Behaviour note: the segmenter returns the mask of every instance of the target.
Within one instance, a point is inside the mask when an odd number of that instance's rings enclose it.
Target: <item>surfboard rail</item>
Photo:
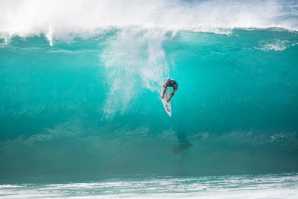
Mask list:
[[[164,97],[165,98],[161,99],[165,110],[170,117],[172,116],[171,102],[167,102],[167,101],[169,98],[168,89],[167,89],[164,95]],[[162,96],[163,91],[163,87],[162,86],[161,95]]]

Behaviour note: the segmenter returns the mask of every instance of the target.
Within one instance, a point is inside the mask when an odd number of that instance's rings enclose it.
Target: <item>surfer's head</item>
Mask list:
[[[169,79],[168,78],[166,83],[168,84],[171,84],[171,80]]]

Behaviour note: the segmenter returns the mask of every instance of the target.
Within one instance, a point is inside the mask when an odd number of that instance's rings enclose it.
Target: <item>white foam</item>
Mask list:
[[[255,48],[258,49],[265,51],[282,51],[290,47],[297,45],[297,42],[292,42],[285,40],[273,39],[275,40],[267,41],[260,41],[259,43],[260,47]]]
[[[106,80],[109,90],[105,104],[103,109],[105,114],[105,119],[112,119],[115,113],[124,114],[141,93],[146,89],[153,91],[159,91],[162,80],[163,82],[162,73],[163,65],[160,64],[163,59],[165,54],[162,45],[167,38],[165,32],[154,28],[150,30],[129,29],[120,31],[116,36],[112,37],[106,42],[107,46],[104,48],[104,52],[100,54],[100,59],[104,64],[105,68]]]
[[[12,185],[3,185],[0,193],[2,198],[78,198],[217,198],[221,199],[242,198],[246,199],[255,198],[260,198],[264,199],[271,198],[284,198],[289,199],[296,198],[298,193],[297,186],[297,175],[287,175],[242,176],[219,176],[194,178],[162,178],[140,179],[131,179],[127,180],[113,179],[101,182],[80,183],[58,184],[37,184],[10,186]]]
[[[13,35],[18,35],[22,37],[44,34],[52,46],[55,39],[66,39],[72,36],[77,35],[84,37],[89,37],[99,33],[98,29],[105,29],[113,27],[121,28],[129,26],[135,26],[144,28],[161,27],[168,30],[179,30],[183,29],[197,31],[226,32],[226,29],[237,28],[260,28],[277,27],[298,30],[297,24],[297,12],[293,17],[293,10],[295,10],[295,4],[291,4],[287,5],[286,2],[274,0],[254,1],[229,0],[224,2],[218,0],[208,1],[198,1],[188,2],[180,0],[154,0],[150,1],[130,0],[103,0],[99,1],[95,0],[45,0],[41,1],[37,0],[2,0],[0,3],[0,29],[1,37],[7,40]],[[287,7],[287,12],[284,11],[283,7]],[[290,20],[287,15],[292,15]]]

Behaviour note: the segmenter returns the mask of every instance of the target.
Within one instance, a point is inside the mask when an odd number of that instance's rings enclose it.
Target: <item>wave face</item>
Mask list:
[[[287,172],[298,171],[298,36],[297,2],[293,1],[275,1],[247,2],[229,1],[219,3],[215,1],[162,1],[75,1],[44,1],[0,1],[0,173],[1,179],[19,179],[24,177],[45,176],[73,179],[91,179],[106,176],[140,175],[189,176]],[[167,117],[160,100],[160,86],[168,74],[164,62],[168,63],[171,77],[179,82],[179,89],[172,100],[173,117]]]

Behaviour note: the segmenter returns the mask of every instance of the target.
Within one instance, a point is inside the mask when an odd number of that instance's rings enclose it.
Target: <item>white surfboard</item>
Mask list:
[[[165,109],[165,110],[170,117],[171,117],[172,114],[171,103],[166,101],[169,99],[168,88],[165,93],[163,100],[162,98],[163,105]],[[163,92],[163,87],[162,86],[161,97]]]

